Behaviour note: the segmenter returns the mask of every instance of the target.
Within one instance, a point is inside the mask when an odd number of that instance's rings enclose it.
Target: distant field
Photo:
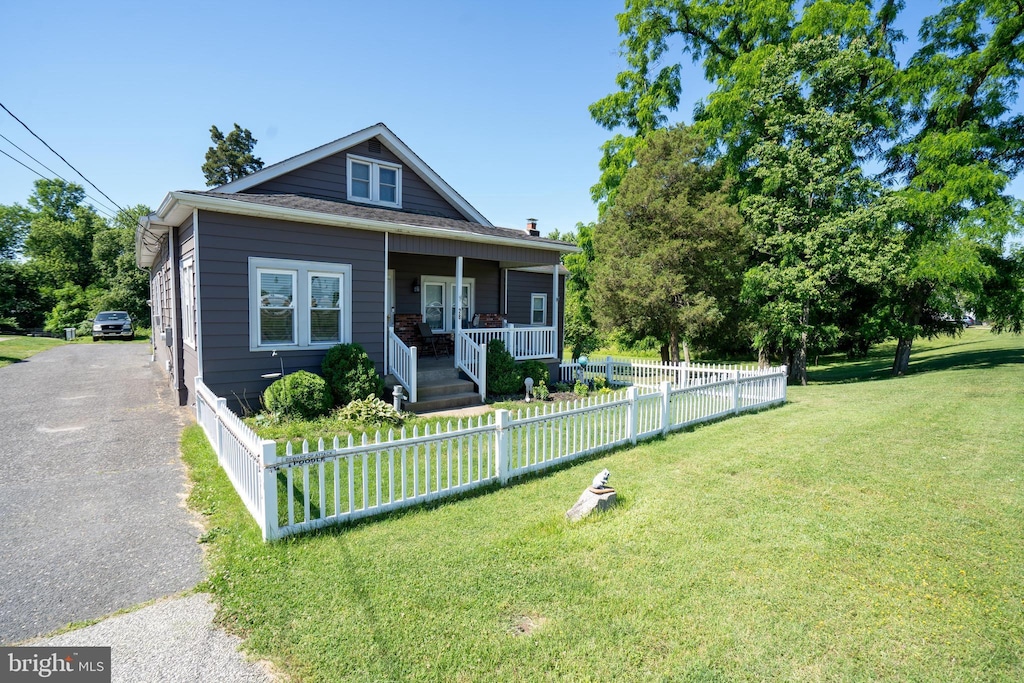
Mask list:
[[[195,426],[186,431],[182,447],[196,483],[189,502],[207,517],[210,578],[222,625],[243,636],[249,653],[270,659],[296,680],[814,680],[1021,681],[1024,674],[1024,339],[969,329],[961,338],[918,343],[909,377],[889,379],[890,347],[854,363],[824,357],[808,387],[791,387],[789,405],[671,435],[479,496],[266,546]],[[617,510],[572,526],[562,517],[597,471],[606,466],[621,498]]]

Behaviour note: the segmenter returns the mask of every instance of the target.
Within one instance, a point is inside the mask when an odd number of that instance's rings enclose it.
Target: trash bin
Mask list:
[[[64,328],[65,335],[66,341],[73,341],[76,337],[76,328],[70,327],[68,328]]]

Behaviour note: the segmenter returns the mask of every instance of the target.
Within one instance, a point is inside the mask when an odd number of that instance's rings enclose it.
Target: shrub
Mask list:
[[[535,387],[542,382],[546,384],[550,379],[550,374],[546,364],[537,360],[527,360],[518,364],[519,370],[524,382],[526,377],[533,378]]]
[[[594,389],[597,391],[601,391],[607,388],[608,386],[606,377],[601,375],[596,375],[592,380]]]
[[[534,394],[537,399],[543,401],[547,401],[550,395],[550,392],[545,381],[541,381],[534,387]]]
[[[513,356],[507,351],[503,341],[495,338],[489,342],[487,349],[487,391],[492,394],[505,395],[517,393],[523,384],[523,378]]]
[[[283,416],[313,419],[327,413],[331,407],[331,396],[325,380],[319,376],[304,370],[300,370],[279,379],[270,385],[263,394],[263,402],[266,409]]]
[[[551,385],[552,390],[559,393],[563,393],[571,391],[572,387],[568,383],[562,382],[556,382]]]
[[[342,406],[357,398],[370,396],[380,398],[384,389],[383,381],[376,371],[374,364],[364,349],[358,344],[340,344],[329,349],[322,362],[321,370],[333,396],[335,405]]]
[[[573,392],[577,395],[583,397],[589,396],[590,389],[588,384],[582,381],[577,381],[573,388]]]
[[[338,419],[365,425],[382,426],[380,425],[400,426],[404,419],[401,413],[390,404],[370,394],[367,398],[354,400],[336,411],[334,415]]]

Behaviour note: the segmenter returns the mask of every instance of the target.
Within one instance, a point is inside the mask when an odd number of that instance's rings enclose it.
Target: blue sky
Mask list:
[[[622,67],[615,16],[623,0],[480,2],[260,2],[59,2],[6,3],[0,34],[0,100],[123,207],[140,203],[155,207],[169,190],[205,188],[201,170],[212,123],[227,131],[236,121],[257,137],[256,153],[269,165],[382,120],[452,186],[495,224],[517,228],[536,216],[544,233],[597,218],[588,190],[598,178],[599,146],[610,134],[591,121],[586,107],[614,89],[614,76]],[[0,155],[0,203],[25,202],[37,176]],[[10,117],[0,110],[0,133],[70,180],[79,180]],[[690,121],[693,103],[709,90],[695,67],[684,69],[684,103],[671,119]],[[8,143],[0,139],[0,149],[22,158]],[[916,19],[908,24],[908,38],[916,33]]]

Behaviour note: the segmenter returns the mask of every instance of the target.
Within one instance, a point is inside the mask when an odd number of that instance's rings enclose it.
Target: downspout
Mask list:
[[[455,314],[455,334],[454,339],[455,353],[454,351],[455,368],[458,368],[460,364],[459,341],[462,329],[461,325],[462,315],[462,296],[463,268],[464,264],[462,256],[456,256],[456,275],[454,308]]]
[[[388,281],[389,265],[389,232],[384,232],[384,258],[383,281],[384,292],[383,321],[384,333],[383,331],[384,351],[384,375],[390,374],[390,366],[389,349],[390,343],[388,319],[390,313],[389,308],[394,306],[394,302],[389,301]]]
[[[199,224],[199,209],[193,209],[193,252],[194,274],[195,283],[193,289],[195,315],[196,319],[196,346],[198,375],[204,378],[203,347],[203,334],[201,296],[201,270]]]

